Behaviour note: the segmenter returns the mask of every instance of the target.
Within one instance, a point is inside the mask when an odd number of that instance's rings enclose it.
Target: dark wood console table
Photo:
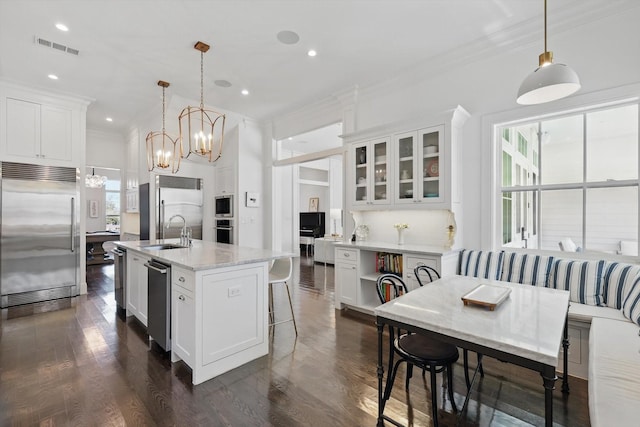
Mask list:
[[[86,232],[86,247],[87,265],[104,264],[109,264],[113,263],[113,258],[104,249],[103,244],[108,241],[116,241],[120,240],[120,234],[115,232],[102,231],[98,232]]]

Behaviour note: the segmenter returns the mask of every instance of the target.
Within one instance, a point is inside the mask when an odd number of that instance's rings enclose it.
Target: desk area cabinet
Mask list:
[[[339,309],[347,307],[370,314],[380,303],[376,289],[376,282],[381,273],[381,269],[400,275],[407,285],[410,291],[420,286],[413,273],[413,269],[420,264],[431,266],[443,276],[455,274],[459,255],[457,251],[447,251],[440,248],[413,246],[402,246],[378,242],[359,242],[357,243],[337,243],[335,251],[335,306]]]

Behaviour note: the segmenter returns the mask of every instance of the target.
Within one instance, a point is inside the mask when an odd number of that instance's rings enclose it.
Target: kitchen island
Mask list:
[[[127,251],[126,310],[128,315],[135,315],[146,327],[147,323],[148,303],[147,262],[153,259],[171,267],[170,289],[171,347],[172,363],[181,360],[192,369],[192,383],[198,384],[267,354],[269,349],[268,336],[268,307],[267,292],[269,264],[272,259],[293,256],[287,253],[195,240],[191,247],[163,248],[163,245],[179,245],[179,238],[164,240],[130,241],[115,242],[118,247]]]

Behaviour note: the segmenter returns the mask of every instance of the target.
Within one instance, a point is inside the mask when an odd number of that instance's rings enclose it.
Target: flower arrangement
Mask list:
[[[394,224],[394,226],[396,229],[401,230],[409,228],[409,225],[406,223],[398,223]]]

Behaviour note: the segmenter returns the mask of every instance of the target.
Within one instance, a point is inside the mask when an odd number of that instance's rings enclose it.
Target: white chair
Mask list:
[[[269,290],[269,327],[282,323],[292,321],[295,329],[296,336],[298,335],[296,322],[295,319],[288,282],[292,275],[292,258],[279,258],[274,261],[269,272]],[[280,321],[275,321],[274,309],[273,284],[283,283],[286,289],[291,312],[291,317],[292,318]]]

